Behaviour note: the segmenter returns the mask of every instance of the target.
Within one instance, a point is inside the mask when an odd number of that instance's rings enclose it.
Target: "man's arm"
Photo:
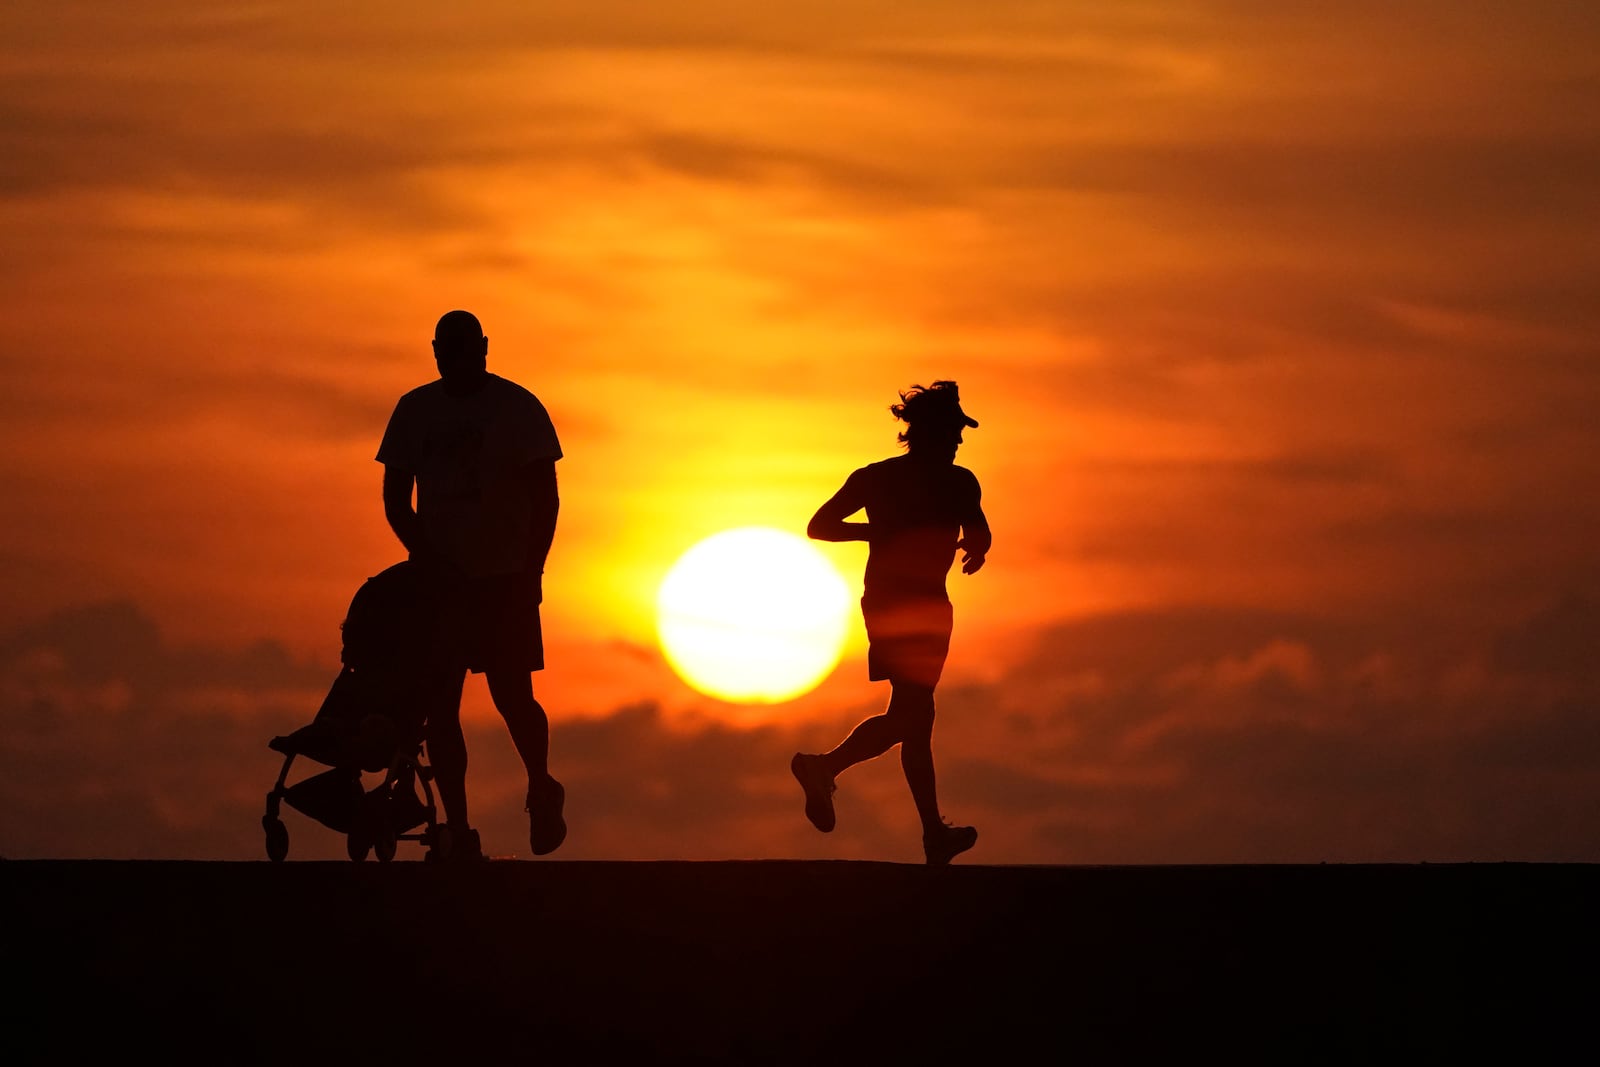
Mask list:
[[[971,500],[962,521],[962,536],[957,547],[963,550],[962,569],[963,574],[973,574],[983,566],[992,542],[992,535],[985,515],[981,506],[981,489],[974,477]]]
[[[427,555],[427,547],[419,519],[413,507],[412,492],[415,481],[415,475],[391,465],[385,464],[382,491],[386,519],[397,537],[413,558]]]
[[[532,519],[528,561],[529,571],[535,575],[543,572],[553,541],[559,510],[559,499],[554,459],[535,460],[526,469],[525,481],[532,501]]]
[[[834,542],[856,541],[870,541],[870,524],[866,522],[845,522],[846,518],[865,506],[865,489],[860,470],[850,476],[842,487],[819,508],[808,524],[807,535],[812,539]]]

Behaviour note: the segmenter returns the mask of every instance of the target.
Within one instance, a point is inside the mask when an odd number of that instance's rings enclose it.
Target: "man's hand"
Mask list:
[[[542,604],[542,572],[535,568],[528,568],[510,577],[519,597],[530,598],[534,604]]]
[[[974,552],[968,548],[966,540],[964,540],[957,543],[957,547],[963,550],[962,565],[962,572],[969,575],[977,572],[984,564],[986,557],[984,553]]]

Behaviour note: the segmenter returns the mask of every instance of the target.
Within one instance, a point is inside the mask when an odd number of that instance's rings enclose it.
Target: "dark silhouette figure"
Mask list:
[[[280,816],[283,803],[346,836],[349,858],[360,862],[374,853],[382,863],[393,859],[399,840],[416,840],[426,845],[429,862],[449,857],[452,841],[437,823],[430,769],[420,759],[428,710],[448,695],[452,681],[458,694],[461,682],[438,652],[439,582],[417,563],[405,560],[368,579],[358,590],[340,627],[342,668],[312,722],[290,734],[273,738],[268,747],[286,756],[263,815],[267,854],[275,863],[285,860],[289,850],[288,830]],[[297,756],[329,765],[330,769],[288,786],[287,778]],[[363,787],[362,772],[386,772],[382,783],[369,790]]]
[[[931,743],[935,711],[934,691],[947,656],[952,627],[952,610],[944,582],[957,550],[963,550],[962,573],[973,574],[983,566],[992,541],[976,476],[953,462],[965,428],[979,425],[961,409],[955,381],[935,381],[930,387],[912,386],[889,411],[908,426],[898,437],[908,453],[858,469],[809,521],[808,536],[825,541],[865,540],[870,545],[861,604],[869,640],[869,679],[890,681],[893,693],[885,713],[861,722],[839,747],[822,755],[795,754],[790,767],[805,792],[807,817],[823,833],[834,829],[833,782],[842,771],[900,744],[902,767],[922,824],[926,862],[940,866],[976,843],[976,828],[950,825],[939,811]],[[844,521],[864,509],[867,522]]]
[[[485,674],[491,697],[527,770],[530,846],[535,856],[551,853],[565,840],[564,789],[548,772],[548,717],[534,696],[530,673],[544,667],[541,624],[542,575],[555,531],[559,506],[555,463],[563,454],[553,425],[541,402],[528,390],[486,370],[488,341],[475,315],[456,309],[439,318],[432,345],[440,378],[403,395],[393,411],[376,458],[384,465],[383,495],[386,518],[414,561],[436,574],[445,590],[441,612],[442,642],[454,665],[451,697],[430,710],[426,741],[456,859],[481,856],[476,831],[470,828],[465,787],[467,753],[459,718],[460,695],[467,671]]]

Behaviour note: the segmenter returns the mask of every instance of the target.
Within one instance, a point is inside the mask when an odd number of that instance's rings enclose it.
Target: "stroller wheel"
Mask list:
[[[277,863],[284,861],[288,853],[289,843],[287,828],[281,819],[269,815],[263,817],[262,823],[265,834],[265,846],[267,855],[270,861]]]
[[[395,834],[390,830],[381,830],[373,844],[373,852],[380,863],[387,863],[393,860],[396,854],[398,842]]]
[[[347,854],[353,862],[362,862],[366,860],[373,844],[367,838],[365,834],[355,828],[347,836]]]
[[[398,841],[398,832],[394,826],[390,783],[387,782],[365,793],[357,819],[370,843],[373,851],[379,863],[388,863],[395,857]]]

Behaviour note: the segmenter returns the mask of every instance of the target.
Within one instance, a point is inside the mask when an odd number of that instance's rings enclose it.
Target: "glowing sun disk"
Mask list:
[[[847,627],[849,591],[833,565],[807,541],[791,533],[764,527],[746,527],[715,534],[689,549],[670,569],[658,592],[658,634],[667,660],[682,679],[698,691],[735,703],[776,703],[797,697],[817,685],[838,662]]]

